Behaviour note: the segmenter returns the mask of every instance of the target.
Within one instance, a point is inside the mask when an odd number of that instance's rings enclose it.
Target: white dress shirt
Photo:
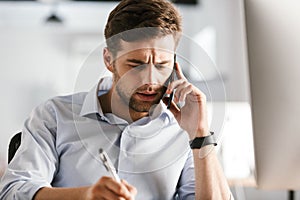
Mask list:
[[[110,176],[99,157],[98,151],[101,147],[107,152],[117,170],[118,175],[137,188],[138,193],[136,199],[149,200],[190,199],[194,199],[195,182],[193,158],[188,141],[188,136],[179,126],[173,115],[162,102],[155,107],[148,116],[130,124],[113,114],[103,114],[99,101],[97,96],[105,93],[111,88],[112,82],[111,78],[106,77],[101,79],[98,85],[89,92],[73,94],[74,95],[56,97],[47,101],[34,109],[30,116],[26,121],[22,133],[21,145],[1,180],[0,187],[0,200],[21,200],[32,199],[35,193],[42,187],[74,187],[87,186],[95,183],[101,176]]]

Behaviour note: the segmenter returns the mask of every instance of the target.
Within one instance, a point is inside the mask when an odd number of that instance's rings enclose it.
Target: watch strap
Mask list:
[[[212,135],[202,137],[198,137],[194,138],[191,142],[190,140],[190,145],[191,149],[199,149],[204,146],[213,144],[215,147],[217,144],[217,143],[213,135],[214,135],[214,132],[210,132],[211,134]]]

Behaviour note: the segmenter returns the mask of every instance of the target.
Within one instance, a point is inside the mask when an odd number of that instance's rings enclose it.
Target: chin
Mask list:
[[[130,108],[138,112],[149,112],[151,108],[159,103],[161,101],[150,102],[146,102],[148,103],[143,102],[131,101],[130,105],[129,103]]]

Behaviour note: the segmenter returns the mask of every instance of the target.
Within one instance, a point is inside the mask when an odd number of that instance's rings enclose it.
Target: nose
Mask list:
[[[161,77],[159,76],[161,76],[158,71],[153,64],[147,64],[143,70],[142,69],[141,77],[143,84],[158,84]]]

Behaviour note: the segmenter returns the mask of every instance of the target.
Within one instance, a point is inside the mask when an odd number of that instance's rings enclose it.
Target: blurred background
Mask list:
[[[70,94],[76,91],[89,90],[100,76],[101,74],[94,73],[90,81],[82,87],[77,85],[80,72],[84,71],[84,67],[93,66],[95,70],[103,68],[101,48],[104,44],[103,31],[109,13],[116,5],[118,1],[75,1],[53,0],[27,1],[0,1],[0,88],[3,94],[0,106],[0,120],[2,124],[0,128],[0,178],[7,165],[7,156],[8,142],[13,135],[22,129],[23,123],[35,106],[53,96]],[[234,195],[237,200],[250,199],[287,199],[287,192],[283,190],[267,191],[256,189],[255,178],[250,103],[247,51],[245,24],[244,2],[240,0],[194,0],[190,1],[174,1],[183,15],[184,33],[185,38],[180,44],[181,62],[186,60],[197,64],[199,48],[203,48],[214,67],[201,68],[201,76],[196,76],[184,68],[185,72],[199,88],[208,84],[210,89],[214,91],[210,99],[210,107],[224,109],[220,132],[220,144],[218,150],[220,159]],[[184,43],[185,39],[191,41],[192,44]],[[86,75],[84,79],[90,79]]]

